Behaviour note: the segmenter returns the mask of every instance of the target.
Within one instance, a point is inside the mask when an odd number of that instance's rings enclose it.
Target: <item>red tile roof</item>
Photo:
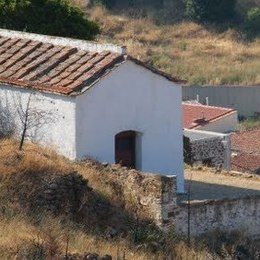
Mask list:
[[[260,128],[259,128],[257,129],[256,129],[235,133],[231,135],[231,142],[232,150],[237,152],[237,156],[233,157],[231,162],[233,171],[234,170],[240,171],[260,173],[259,168],[260,170]]]
[[[249,172],[256,173],[260,174],[260,155],[255,155],[243,153],[241,153],[236,156],[232,157],[231,161],[232,169],[233,170],[244,172]]]
[[[44,43],[37,41],[16,38],[0,37],[0,82],[25,87],[31,87],[36,89],[65,94],[69,94],[74,91],[99,77],[107,69],[113,66],[124,59],[120,53],[113,53],[108,51],[94,52],[84,51],[76,48],[65,46],[59,46],[48,43]]]
[[[137,64],[143,66],[152,71],[174,82],[182,82],[131,57],[125,55],[124,51],[117,51],[121,47],[103,44],[105,45],[90,42],[65,38],[47,36],[0,29],[0,83],[35,89],[43,91],[58,93],[68,95],[90,85],[113,68],[127,60],[131,60]],[[96,50],[93,46],[97,46]]]
[[[256,154],[260,155],[260,128],[251,130],[247,131],[244,131],[232,134],[231,136],[232,150],[238,151],[246,153]]]
[[[207,124],[213,121],[221,119],[221,118],[231,114],[235,112],[237,110],[227,108],[217,107],[204,105],[196,103],[184,103],[182,104],[183,114],[183,127],[187,129],[193,129]]]

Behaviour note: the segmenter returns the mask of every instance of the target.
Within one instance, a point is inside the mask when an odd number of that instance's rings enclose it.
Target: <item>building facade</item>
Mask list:
[[[76,40],[1,30],[0,46],[3,50],[0,56],[2,63],[0,67],[0,94],[1,100],[0,109],[9,115],[10,120],[14,125],[18,136],[22,133],[27,111],[28,125],[27,138],[52,148],[70,159],[78,159],[91,158],[101,162],[118,163],[144,171],[158,173],[165,175],[177,175],[178,191],[183,193],[184,189],[183,171],[182,112],[181,105],[182,93],[181,84],[168,76],[126,55],[124,48],[98,44]]]

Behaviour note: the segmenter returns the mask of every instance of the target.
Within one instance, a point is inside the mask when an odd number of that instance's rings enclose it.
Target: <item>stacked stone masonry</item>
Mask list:
[[[133,197],[138,198],[135,200],[138,204],[136,213],[138,217],[143,218],[143,213],[156,223],[160,227],[164,230],[174,229],[177,234],[183,235],[187,235],[188,229],[188,204],[177,200],[178,196],[176,190],[176,178],[173,176],[165,176],[142,173],[132,170],[126,170],[120,171],[116,170],[116,175],[120,176],[122,188],[127,192],[131,192]],[[192,236],[196,236],[219,229],[226,232],[235,231],[240,231],[249,236],[260,237],[260,196],[232,199],[212,200],[193,202],[190,205],[190,227]]]

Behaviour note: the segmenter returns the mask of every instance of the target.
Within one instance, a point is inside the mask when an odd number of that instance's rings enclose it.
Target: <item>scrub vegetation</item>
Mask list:
[[[95,21],[100,24],[102,31],[98,41],[105,42],[113,42],[116,44],[127,46],[128,53],[160,69],[181,79],[186,80],[188,84],[202,84],[217,85],[221,84],[242,85],[251,85],[260,84],[260,38],[256,38],[249,40],[242,30],[231,27],[225,30],[215,27],[190,21],[180,21],[175,23],[163,24],[157,22],[148,16],[137,16],[124,11],[120,12],[109,10],[101,6],[97,6],[86,10],[90,17]]]
[[[172,229],[168,234],[162,233],[154,224],[141,219],[137,220],[132,214],[135,208],[124,209],[125,199],[119,189],[109,184],[109,179],[104,177],[109,170],[115,173],[116,169],[90,161],[75,163],[71,162],[48,149],[26,142],[23,151],[18,150],[19,142],[9,138],[0,140],[0,259],[59,259],[71,255],[77,255],[78,259],[87,252],[96,253],[102,256],[109,254],[115,259],[166,259],[213,259],[234,258],[242,255],[247,259],[254,259],[257,255],[257,244],[245,238],[240,234],[225,234],[217,231],[195,240],[188,244],[185,237],[177,237]],[[70,196],[62,195],[62,206],[58,212],[50,208],[45,208],[43,202],[39,203],[39,194],[46,185],[53,189],[56,179],[61,184],[62,179],[66,180],[66,187],[73,187],[73,192],[69,192]],[[54,205],[59,208],[59,199],[56,195]],[[47,196],[51,195],[48,189]]]

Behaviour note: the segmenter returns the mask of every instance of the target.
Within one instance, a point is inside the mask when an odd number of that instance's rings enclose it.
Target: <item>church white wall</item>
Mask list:
[[[39,123],[37,119],[38,116],[31,116],[30,123],[38,126],[28,128],[28,138],[43,145],[50,147],[69,158],[74,159],[76,158],[75,129],[75,98],[33,91],[12,86],[0,85],[0,109],[6,113],[9,113],[9,117],[13,122],[15,126],[15,131],[18,138],[20,138],[21,134],[22,124],[20,119],[19,112],[26,109],[29,97],[30,97],[30,111],[37,112],[42,115]],[[32,113],[28,114],[32,115]]]
[[[119,67],[83,94],[76,97],[76,141],[77,145],[76,152],[77,158],[89,157],[102,162],[115,163],[115,158],[114,137],[118,132],[129,130],[133,130],[139,133],[138,138],[138,146],[141,150],[138,151],[138,161],[139,169],[143,171],[158,173],[166,175],[177,175],[178,191],[183,193],[183,147],[182,114],[181,106],[182,96],[182,89],[170,81],[130,61],[129,61]]]

